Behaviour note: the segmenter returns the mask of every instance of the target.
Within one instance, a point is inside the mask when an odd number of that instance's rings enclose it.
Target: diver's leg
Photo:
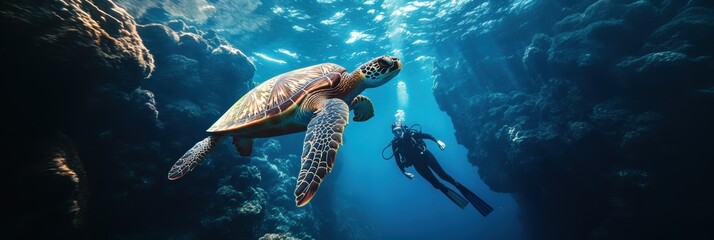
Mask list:
[[[425,151],[423,155],[422,155],[424,160],[429,167],[442,179],[457,187],[460,185],[456,180],[447,173],[445,171],[436,159],[434,155],[429,151]]]
[[[420,163],[416,163],[414,164],[413,165],[415,170],[435,188],[441,190],[447,187],[437,179],[431,171],[426,164]]]
[[[465,208],[466,204],[467,206],[469,201],[454,191],[447,187],[436,178],[429,168],[425,163],[421,162],[422,163],[416,163],[413,165],[416,171],[430,183],[431,183],[433,187],[439,190],[443,193],[458,206],[461,208]]]

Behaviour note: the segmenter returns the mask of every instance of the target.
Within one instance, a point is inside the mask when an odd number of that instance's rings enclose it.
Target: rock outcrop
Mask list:
[[[1,97],[7,105],[8,127],[5,133],[11,144],[3,147],[10,155],[10,178],[15,180],[7,183],[10,191],[12,209],[9,216],[14,222],[10,236],[81,236],[89,223],[93,207],[90,200],[94,198],[89,192],[92,180],[98,178],[89,171],[86,161],[92,161],[81,154],[88,146],[83,146],[78,138],[91,133],[80,131],[85,124],[91,124],[93,117],[107,112],[89,112],[93,105],[111,99],[123,100],[122,107],[138,104],[145,108],[151,108],[137,101],[151,102],[150,96],[139,93],[132,103],[132,91],[139,87],[139,83],[151,75],[155,67],[153,58],[139,36],[134,19],[125,11],[110,1],[57,0],[44,2],[22,1],[3,1],[0,5],[0,25],[6,34],[0,41],[0,51],[8,60],[4,66],[3,89],[9,90]],[[105,96],[95,102],[92,96],[110,85],[112,96]]]
[[[612,239],[711,236],[711,231],[701,223],[712,221],[712,195],[700,192],[697,183],[713,181],[710,175],[713,142],[711,138],[714,100],[714,65],[711,41],[714,29],[712,5],[703,1],[615,1],[601,0],[576,3],[565,1],[545,1],[534,3],[516,13],[505,13],[492,8],[481,15],[496,18],[496,24],[485,26],[482,31],[465,33],[455,43],[461,52],[445,47],[435,70],[434,94],[441,108],[451,116],[459,143],[469,148],[468,159],[479,168],[479,174],[494,191],[514,193],[521,207],[524,221],[534,239]],[[531,17],[548,11],[549,17]]]
[[[264,192],[250,179],[233,180],[207,176],[227,176],[249,160],[238,158],[233,148],[221,147],[201,166],[205,171],[195,170],[190,178],[175,182],[166,179],[167,172],[172,163],[197,141],[205,136],[204,130],[243,93],[253,86],[251,79],[255,68],[248,58],[212,31],[203,32],[179,22],[170,22],[169,26],[184,25],[175,30],[160,24],[138,25],[126,11],[109,0],[54,0],[49,2],[3,1],[0,5],[0,26],[8,35],[0,40],[0,52],[10,60],[4,71],[3,89],[10,90],[1,97],[7,105],[9,119],[7,139],[12,139],[11,145],[3,147],[10,155],[10,178],[17,180],[4,183],[11,192],[9,201],[14,206],[7,216],[13,220],[11,237],[107,238],[116,239],[158,237],[163,238],[218,234],[201,221],[215,216],[216,206],[234,199],[241,202],[224,206],[238,209],[236,214],[228,217],[245,218],[246,228],[255,228],[263,218]],[[238,239],[253,237],[252,231],[236,230]]]

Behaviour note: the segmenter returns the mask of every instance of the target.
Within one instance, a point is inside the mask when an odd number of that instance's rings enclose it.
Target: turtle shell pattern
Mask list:
[[[234,131],[244,127],[252,125],[281,114],[297,106],[308,93],[317,89],[330,88],[337,85],[346,71],[343,67],[332,63],[324,63],[295,70],[276,76],[264,82],[247,93],[242,97],[215,122],[207,131],[217,133]]]

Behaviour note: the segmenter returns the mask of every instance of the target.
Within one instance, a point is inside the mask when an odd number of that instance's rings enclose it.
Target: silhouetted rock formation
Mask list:
[[[481,16],[495,18],[495,24],[484,27],[481,32],[467,32],[456,44],[459,49],[444,48],[438,65],[434,67],[434,94],[441,107],[453,120],[458,141],[469,149],[468,159],[478,167],[480,176],[494,191],[515,193],[522,210],[523,220],[535,239],[620,239],[643,238],[688,238],[714,234],[704,223],[713,221],[712,195],[701,191],[698,184],[714,180],[711,176],[714,142],[710,136],[714,131],[714,70],[712,43],[714,27],[712,5],[702,1],[612,1],[602,0],[573,3],[566,1],[541,1],[515,12],[485,10]]]
[[[87,116],[104,114],[87,111],[91,105],[113,99],[127,100],[114,106],[128,107],[131,103],[131,92],[155,69],[152,56],[143,44],[136,30],[136,24],[131,16],[110,1],[79,1],[63,0],[36,2],[11,0],[0,3],[0,25],[6,35],[0,41],[0,53],[9,60],[4,68],[3,89],[9,90],[2,95],[10,127],[6,132],[7,139],[13,139],[10,146],[4,146],[10,154],[10,176],[18,181],[9,182],[12,209],[9,217],[17,220],[9,235],[21,234],[23,238],[47,236],[81,236],[84,228],[91,222],[92,204],[86,201],[93,198],[88,191],[93,179],[99,177],[89,173],[85,174],[86,162],[94,160],[80,156],[85,148],[78,140],[83,125],[93,121]],[[93,95],[104,86],[111,86],[110,94],[97,101],[91,101]],[[151,101],[145,96],[140,98],[138,92],[135,101]]]
[[[10,200],[14,207],[8,217],[16,220],[8,236],[121,239],[132,238],[158,238],[194,236],[206,233],[222,234],[201,224],[201,220],[215,217],[216,206],[234,197],[230,188],[240,192],[240,205],[246,217],[245,229],[255,229],[262,219],[263,211],[257,211],[265,202],[264,191],[256,186],[257,182],[244,179],[233,181],[208,175],[227,176],[248,159],[239,159],[234,149],[222,146],[201,166],[205,171],[196,170],[188,178],[173,183],[165,178],[172,163],[205,134],[204,130],[243,93],[252,87],[251,79],[255,68],[247,57],[211,31],[204,33],[185,25],[177,31],[158,24],[138,26],[129,14],[110,0],[60,0],[41,2],[11,0],[0,3],[0,25],[7,36],[0,40],[0,53],[11,61],[7,66],[2,88],[9,90],[1,99],[7,104],[10,128],[6,135],[13,143],[3,149],[16,156],[10,156],[10,177],[19,181],[2,183],[12,192]],[[254,233],[237,231],[237,238],[250,238]],[[224,162],[212,159],[238,159]]]

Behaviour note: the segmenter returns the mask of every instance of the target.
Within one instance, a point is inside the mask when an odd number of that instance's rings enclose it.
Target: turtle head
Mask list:
[[[387,82],[394,77],[401,71],[402,67],[402,63],[398,58],[386,55],[371,60],[368,62],[360,66],[359,68],[355,70],[354,74],[361,78],[367,87],[371,88],[380,86]]]

